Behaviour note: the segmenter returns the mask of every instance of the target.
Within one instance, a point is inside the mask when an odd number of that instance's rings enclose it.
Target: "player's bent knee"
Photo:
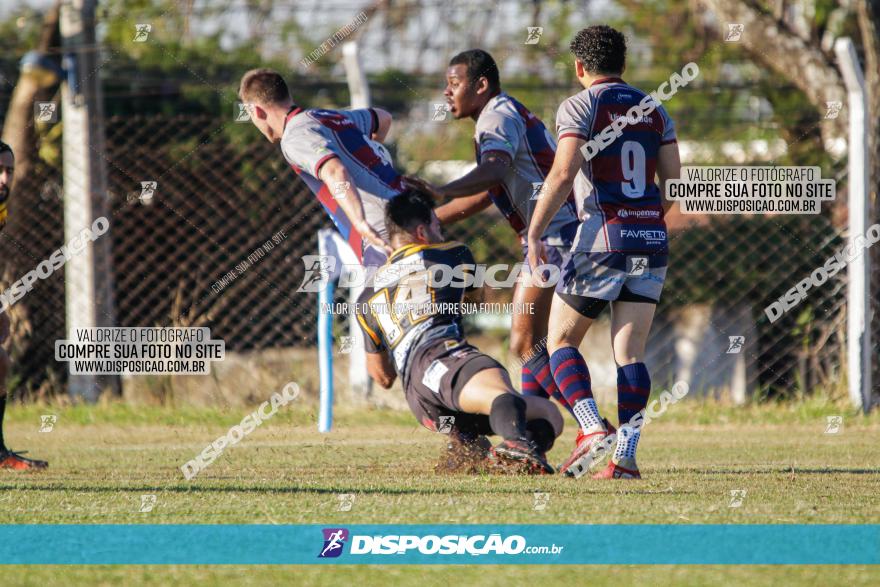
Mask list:
[[[505,393],[515,393],[504,370],[500,368],[492,368],[477,372],[461,389],[458,399],[459,405],[464,412],[488,415],[491,410],[491,406],[496,397]]]

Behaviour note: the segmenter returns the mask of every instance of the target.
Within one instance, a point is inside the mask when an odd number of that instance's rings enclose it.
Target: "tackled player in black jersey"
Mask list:
[[[451,433],[466,442],[478,442],[482,435],[497,434],[504,439],[491,450],[492,458],[502,462],[525,464],[532,473],[553,473],[544,456],[562,431],[563,421],[558,409],[544,397],[517,395],[503,366],[466,342],[462,327],[461,303],[479,293],[480,288],[473,286],[474,259],[469,249],[459,242],[445,242],[430,196],[417,189],[408,189],[388,202],[385,218],[391,244],[395,249],[385,265],[376,272],[357,303],[358,321],[365,334],[368,372],[382,387],[389,388],[400,374],[408,404],[418,420],[427,428],[436,431],[451,422]]]

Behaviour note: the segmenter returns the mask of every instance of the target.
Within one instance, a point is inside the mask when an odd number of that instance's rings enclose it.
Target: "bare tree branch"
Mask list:
[[[840,73],[831,59],[816,46],[806,41],[790,30],[781,22],[763,12],[750,0],[691,0],[696,15],[708,8],[717,16],[720,23],[739,23],[745,25],[741,42],[747,51],[773,71],[796,86],[823,115],[826,111],[826,101],[846,102],[846,93]],[[847,122],[845,108],[836,119],[822,120],[821,133],[826,149],[830,149],[833,144],[846,137]]]

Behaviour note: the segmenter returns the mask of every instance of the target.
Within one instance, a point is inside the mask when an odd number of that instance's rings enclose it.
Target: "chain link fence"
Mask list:
[[[846,269],[810,292],[808,298],[772,323],[763,310],[798,282],[807,277],[845,244],[843,230],[831,223],[829,211],[820,216],[740,216],[712,217],[707,224],[678,231],[671,235],[669,272],[663,300],[652,336],[654,341],[677,334],[672,318],[681,319],[688,309],[701,306],[724,346],[734,353],[739,344],[747,366],[744,387],[757,394],[792,395],[820,388],[827,392],[842,393],[845,343],[846,304]],[[712,373],[694,375],[710,381]]]
[[[227,351],[248,351],[282,347],[311,347],[316,343],[317,303],[315,295],[296,292],[304,275],[303,255],[316,253],[316,230],[330,224],[319,203],[283,160],[276,147],[256,137],[253,128],[214,116],[190,114],[113,117],[106,121],[106,159],[112,212],[111,225],[116,322],[120,326],[211,326],[213,337],[225,339]],[[723,216],[707,218],[671,232],[671,264],[650,344],[675,347],[689,312],[698,307],[720,336],[746,336],[743,352],[748,356],[747,387],[761,394],[786,394],[841,385],[845,363],[846,271],[842,271],[777,321],[770,323],[762,310],[844,246],[839,201],[818,216]],[[31,175],[20,178],[10,202],[10,222],[0,239],[3,286],[7,287],[64,243],[60,167],[40,163]],[[14,393],[44,395],[60,389],[65,377],[63,365],[54,361],[54,340],[64,337],[65,310],[63,270],[42,281],[12,309],[14,373],[10,388]],[[472,245],[479,263],[520,262],[519,243],[497,214],[487,212],[453,227],[449,236]],[[676,367],[671,364],[657,376],[671,378]]]
[[[318,304],[314,294],[296,293],[304,275],[303,255],[317,253],[317,229],[332,225],[317,200],[286,163],[276,147],[252,135],[248,141],[233,141],[223,132],[236,123],[206,115],[152,116],[109,117],[106,127],[106,159],[110,202],[116,320],[118,326],[211,326],[213,336],[225,339],[228,352],[315,345]],[[20,178],[10,202],[10,222],[0,237],[0,256],[4,289],[64,244],[61,163],[56,167],[42,164],[27,177]],[[64,275],[58,270],[12,307],[14,372],[12,389],[46,394],[65,378],[63,366],[54,362],[54,341],[65,337]],[[503,250],[509,244],[483,236],[485,250]],[[479,222],[456,236],[466,240],[480,229]]]

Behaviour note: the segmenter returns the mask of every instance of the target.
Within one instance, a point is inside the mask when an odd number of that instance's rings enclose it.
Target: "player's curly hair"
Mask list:
[[[408,188],[387,202],[385,213],[386,226],[390,239],[399,234],[409,233],[419,225],[427,225],[431,223],[434,203],[430,195],[416,188]]]
[[[9,145],[4,142],[0,141],[0,154],[4,153],[5,152],[9,152],[14,154],[12,149]]]
[[[570,44],[570,50],[574,55],[584,66],[589,73],[618,74],[624,72],[626,61],[626,41],[623,34],[611,27],[604,25],[598,25],[585,28],[578,32]]]
[[[481,77],[486,77],[490,90],[494,92],[500,91],[500,74],[496,63],[489,53],[481,49],[473,49],[459,53],[452,58],[449,63],[450,66],[462,64],[466,65],[467,69],[467,77],[470,82],[475,82]]]

